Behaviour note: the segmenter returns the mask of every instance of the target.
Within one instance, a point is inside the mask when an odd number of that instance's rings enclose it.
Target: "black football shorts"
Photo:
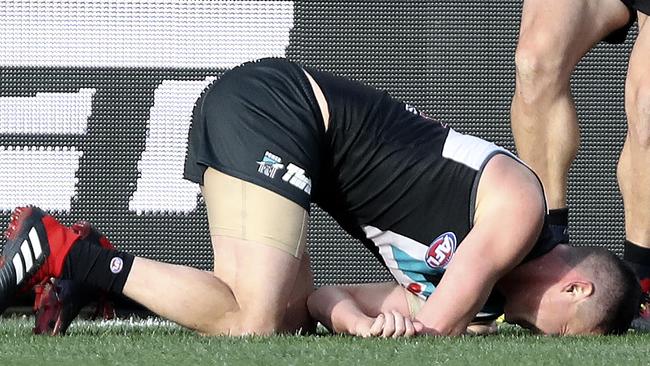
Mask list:
[[[325,130],[321,113],[309,82],[301,66],[283,59],[263,59],[246,63],[227,72],[207,89],[197,102],[189,135],[188,150],[185,163],[184,178],[202,185],[204,171],[209,167],[280,194],[303,207],[309,212],[313,184],[319,180],[322,152],[325,147]]]

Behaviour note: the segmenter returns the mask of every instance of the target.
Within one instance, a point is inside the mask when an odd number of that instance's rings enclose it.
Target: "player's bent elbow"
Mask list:
[[[336,286],[323,286],[313,292],[310,295],[307,300],[307,305],[310,315],[317,320],[323,322],[323,318],[326,312],[326,308],[331,308],[332,298],[339,292]]]
[[[351,325],[353,321],[350,315],[349,301],[345,301],[351,299],[349,294],[343,286],[325,286],[318,289],[311,294],[307,301],[308,310],[313,319],[319,322],[331,331],[338,333],[349,333]]]

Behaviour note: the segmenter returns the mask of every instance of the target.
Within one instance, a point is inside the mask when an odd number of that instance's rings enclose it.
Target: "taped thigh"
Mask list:
[[[206,203],[211,236],[220,235],[264,244],[281,250],[297,258],[301,258],[305,248],[308,219],[308,214],[306,210],[294,202],[276,193],[246,181],[220,172],[212,168],[208,168],[204,175],[204,184],[202,191]]]

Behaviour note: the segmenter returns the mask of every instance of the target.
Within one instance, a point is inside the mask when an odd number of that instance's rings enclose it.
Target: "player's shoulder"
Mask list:
[[[537,230],[543,224],[546,207],[544,192],[541,183],[535,174],[528,167],[512,156],[504,154],[498,154],[490,159],[482,172],[477,191],[475,223],[481,222],[483,226],[488,225],[502,226],[513,225],[525,225],[530,226],[531,230]]]
[[[486,163],[479,182],[477,194],[477,201],[481,200],[492,203],[497,202],[503,205],[519,206],[526,205],[535,205],[530,209],[537,208],[539,215],[543,215],[545,208],[545,203],[544,192],[540,181],[530,168],[525,165],[514,157],[506,154],[497,154]]]

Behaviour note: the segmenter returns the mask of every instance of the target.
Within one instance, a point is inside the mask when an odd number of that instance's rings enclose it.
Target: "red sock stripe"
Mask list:
[[[650,293],[650,279],[646,278],[647,279],[643,279],[640,281],[641,287],[643,292],[648,293]]]
[[[78,239],[79,235],[70,229],[64,226],[51,216],[45,216],[42,221],[45,227],[48,238],[48,242],[50,247],[50,256],[47,262],[49,267],[47,272],[54,277],[60,277],[61,275],[65,259],[72,246]]]
[[[114,249],[116,249],[112,243],[104,236],[101,236],[99,240],[100,246],[101,246],[106,249],[116,250]]]

